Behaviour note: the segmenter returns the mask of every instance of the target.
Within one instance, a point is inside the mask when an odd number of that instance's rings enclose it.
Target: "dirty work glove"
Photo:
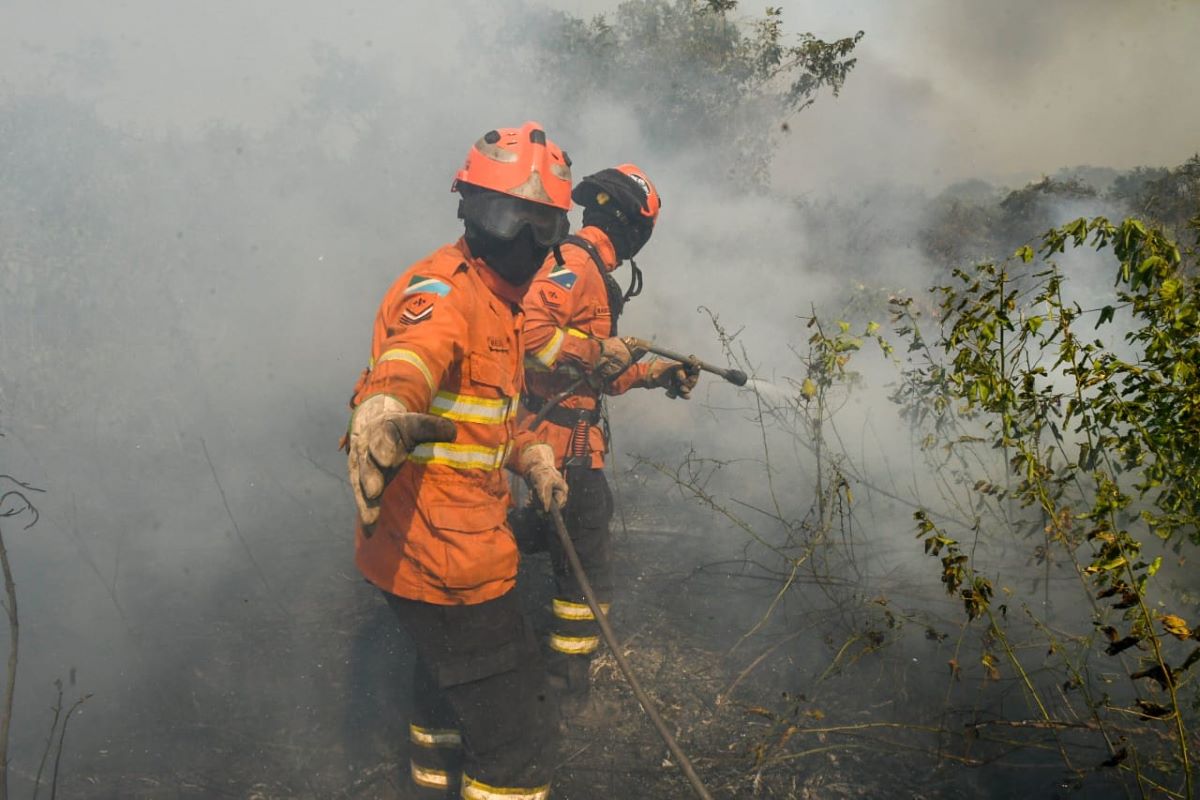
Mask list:
[[[387,482],[416,446],[423,442],[453,441],[456,434],[454,423],[447,419],[427,414],[409,413],[403,403],[390,395],[376,394],[368,397],[355,409],[350,426],[348,445],[348,468],[351,485],[362,522],[366,526],[374,525],[380,514],[379,502]]]
[[[562,475],[555,466],[554,452],[550,445],[542,443],[529,446],[522,451],[517,469],[525,478],[532,491],[538,498],[542,508],[548,511],[552,508],[562,509],[566,504],[568,492],[568,486]]]
[[[697,365],[666,360],[659,360],[650,364],[645,381],[647,386],[651,388],[665,388],[668,396],[672,398],[681,397],[688,400],[692,390],[698,382],[700,370]]]
[[[624,371],[636,360],[635,355],[625,341],[618,337],[611,337],[599,341],[599,353],[593,366],[594,374],[603,380],[610,380]]]

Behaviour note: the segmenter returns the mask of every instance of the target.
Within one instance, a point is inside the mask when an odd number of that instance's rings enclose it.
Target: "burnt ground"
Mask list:
[[[1039,754],[1043,743],[1034,741],[1033,757],[1010,743],[996,744],[963,734],[962,720],[977,717],[980,705],[956,707],[962,689],[946,679],[950,640],[931,619],[904,620],[888,613],[883,599],[795,586],[753,637],[742,639],[771,605],[784,581],[738,559],[737,548],[715,560],[710,544],[688,530],[668,530],[662,523],[630,530],[619,558],[618,585],[623,589],[611,615],[627,657],[715,798],[932,798],[1036,796],[1125,796],[1105,778],[1085,786],[1062,779],[1062,761]],[[684,798],[694,795],[608,654],[594,664],[595,691],[622,713],[609,727],[563,726],[555,796],[584,800],[619,797]],[[866,611],[846,613],[855,602]]]
[[[1124,797],[1125,793],[1100,766],[1105,756],[1087,730],[1065,743],[1086,777],[1068,780],[1053,732],[998,723],[1029,718],[1020,687],[1011,674],[992,681],[968,666],[969,643],[957,652],[964,678],[951,680],[946,662],[956,656],[956,609],[942,602],[927,579],[924,598],[900,575],[884,575],[865,591],[846,581],[800,576],[761,626],[749,636],[779,593],[785,579],[748,560],[743,538],[715,535],[688,516],[687,521],[655,519],[631,508],[627,532],[617,525],[617,599],[611,616],[627,656],[715,797],[809,798]],[[410,662],[403,638],[375,593],[356,576],[339,539],[296,549],[295,558],[315,574],[284,601],[218,587],[219,599],[196,624],[181,629],[164,613],[162,626],[134,632],[142,649],[156,654],[147,665],[131,660],[129,690],[119,697],[95,697],[71,725],[59,782],[60,796],[87,798],[402,798],[407,766],[405,715]],[[692,793],[607,655],[595,663],[596,693],[618,709],[611,726],[593,728],[565,725],[558,747],[555,798],[687,798]],[[544,619],[552,585],[545,556],[526,558],[520,580],[530,607]],[[14,776],[13,796],[30,796],[32,770],[21,765]],[[230,586],[243,586],[244,578],[230,575]]]

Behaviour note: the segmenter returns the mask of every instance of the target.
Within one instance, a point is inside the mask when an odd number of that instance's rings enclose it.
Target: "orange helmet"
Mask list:
[[[459,215],[501,239],[512,239],[525,224],[531,227],[537,240],[544,245],[554,244],[566,234],[568,226],[566,215],[571,206],[570,158],[548,138],[539,123],[530,121],[519,128],[506,128],[489,131],[474,144],[463,166],[456,175],[451,189],[463,195]],[[463,191],[464,186],[478,187],[488,192]]]
[[[662,203],[660,195],[643,170],[630,162],[584,177],[576,187],[572,196],[575,201],[586,208],[600,208],[614,204],[619,215],[623,215],[629,222],[638,223],[652,229],[657,220]]]
[[[645,195],[645,201],[638,213],[652,226],[656,223],[661,206],[661,197],[656,189],[642,170],[632,163],[625,163],[616,167],[617,171],[624,174],[634,181]]]

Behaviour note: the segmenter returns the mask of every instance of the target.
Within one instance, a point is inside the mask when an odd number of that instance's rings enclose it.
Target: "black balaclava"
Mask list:
[[[651,229],[647,226],[637,225],[618,218],[613,212],[603,207],[588,207],[584,209],[582,221],[584,226],[592,226],[602,229],[613,244],[618,261],[631,260],[649,240]]]
[[[521,228],[520,233],[511,240],[504,240],[496,237],[467,221],[465,238],[472,255],[482,259],[506,282],[514,286],[522,286],[530,281],[544,262],[551,248],[536,243],[531,228],[527,225]]]

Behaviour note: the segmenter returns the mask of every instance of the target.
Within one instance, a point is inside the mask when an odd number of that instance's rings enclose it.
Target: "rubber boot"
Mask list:
[[[550,686],[559,690],[560,727],[571,728],[599,728],[608,727],[619,721],[623,713],[621,705],[613,700],[597,697],[592,690],[590,674],[591,658],[583,656],[570,656],[554,660],[549,672]]]

